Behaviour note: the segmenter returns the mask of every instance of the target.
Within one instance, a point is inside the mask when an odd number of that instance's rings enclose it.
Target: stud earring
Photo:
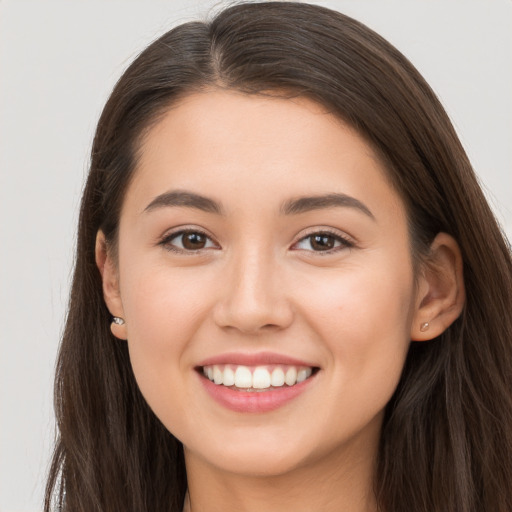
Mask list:
[[[112,322],[117,325],[123,325],[125,324],[125,320],[122,318],[113,316],[115,317],[112,318]]]
[[[420,331],[422,332],[426,332],[429,328],[429,322],[425,322],[420,325]]]

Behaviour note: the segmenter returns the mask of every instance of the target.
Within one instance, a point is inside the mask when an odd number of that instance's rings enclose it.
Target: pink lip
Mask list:
[[[302,382],[290,387],[283,387],[261,392],[250,392],[238,391],[222,385],[217,385],[198,373],[198,376],[205,389],[216,402],[225,407],[236,412],[251,413],[262,413],[272,411],[281,407],[305,391],[312,383],[316,376],[314,375]]]
[[[211,357],[199,363],[198,366],[201,367],[215,365],[228,364],[248,366],[271,365],[276,365],[280,364],[307,367],[314,367],[315,365],[308,362],[283,355],[270,352],[262,352],[251,354],[233,352]]]
[[[316,373],[304,381],[290,387],[286,386],[259,392],[246,392],[215,384],[198,371],[197,375],[208,394],[219,404],[235,412],[252,413],[261,413],[273,411],[283,406],[304,392],[316,379]],[[228,353],[206,359],[199,364],[197,368],[205,366],[228,364],[249,366],[272,365],[289,365],[305,367],[315,367],[310,363],[278,354],[266,352],[252,354]]]

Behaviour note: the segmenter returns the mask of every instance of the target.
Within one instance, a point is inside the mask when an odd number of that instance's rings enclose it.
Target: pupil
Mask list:
[[[182,241],[184,248],[189,249],[200,249],[204,247],[206,242],[205,238],[202,234],[198,233],[188,233],[183,235]]]
[[[325,250],[330,249],[334,247],[334,240],[332,236],[328,235],[313,235],[311,244],[313,249],[320,250]]]

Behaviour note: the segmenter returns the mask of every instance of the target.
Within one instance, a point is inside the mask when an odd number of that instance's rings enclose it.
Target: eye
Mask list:
[[[200,251],[206,249],[219,248],[219,246],[207,235],[204,232],[196,230],[181,230],[181,231],[169,234],[161,241],[161,245],[163,245],[168,249],[177,252],[191,252]]]
[[[352,247],[353,243],[340,235],[329,232],[316,232],[304,237],[296,243],[293,247],[294,250],[304,250],[318,252],[335,252],[340,249]]]

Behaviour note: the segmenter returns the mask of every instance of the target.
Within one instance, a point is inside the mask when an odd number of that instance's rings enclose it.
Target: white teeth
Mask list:
[[[223,373],[221,369],[217,366],[214,366],[213,369],[213,380],[215,384],[222,384],[223,382]]]
[[[286,372],[285,379],[285,383],[289,386],[291,386],[295,384],[297,380],[297,371],[295,367],[290,367]]]
[[[235,386],[239,388],[252,388],[252,374],[249,368],[244,366],[238,366],[235,372],[234,379],[235,377]]]
[[[223,378],[223,382],[224,386],[233,386],[235,383],[235,375],[233,371],[230,367],[226,366],[224,370]]]
[[[306,368],[308,369],[302,369],[298,371],[297,376],[297,383],[301,382],[305,380],[310,376],[311,376],[312,371],[311,368]]]
[[[285,376],[284,371],[280,368],[275,368],[272,373],[271,380],[271,385],[274,387],[280,387],[284,385],[285,381]]]
[[[261,367],[257,367],[254,371],[253,376],[252,375],[253,380],[252,387],[258,389],[262,389],[269,388],[271,384],[271,379],[270,374],[266,368]]]
[[[234,387],[247,390],[252,389],[264,390],[265,389],[281,387],[285,385],[291,386],[304,381],[312,375],[312,368],[308,367],[282,366],[274,366],[271,372],[266,366],[250,367],[239,365],[237,366],[227,365],[219,365],[205,366],[201,369],[204,376],[217,385],[223,385],[227,387]]]

